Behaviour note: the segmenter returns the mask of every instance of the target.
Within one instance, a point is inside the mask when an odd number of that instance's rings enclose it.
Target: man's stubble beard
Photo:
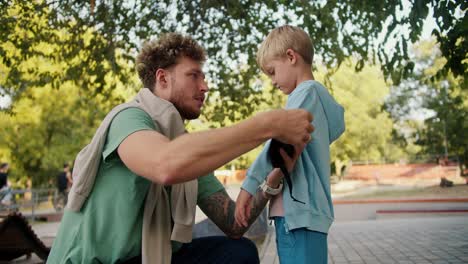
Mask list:
[[[182,118],[186,120],[191,120],[196,119],[200,116],[200,112],[195,112],[188,109],[182,105],[182,103],[179,104],[179,102],[174,102],[173,104],[178,111]]]
[[[196,119],[200,116],[201,111],[195,112],[184,106],[183,97],[184,93],[183,95],[182,89],[180,90],[173,90],[173,93],[171,97],[171,101],[183,119],[187,120],[191,120]],[[175,76],[171,78],[172,86],[172,87],[176,87],[176,85]]]

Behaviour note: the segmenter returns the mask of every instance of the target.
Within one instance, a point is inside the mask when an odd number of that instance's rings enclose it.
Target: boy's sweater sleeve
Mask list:
[[[267,176],[273,169],[273,168],[267,154],[268,154],[268,149],[270,145],[270,140],[266,142],[266,143],[261,153],[256,159],[250,168],[248,169],[246,177],[242,185],[242,189],[246,190],[248,192],[253,195],[255,195],[257,189]]]
[[[262,151],[247,172],[246,178],[242,184],[242,188],[254,196],[259,185],[265,180],[268,175],[273,169],[271,162],[268,157],[268,151],[270,144],[270,140],[266,142],[266,143]],[[313,93],[311,89],[300,90],[296,91],[289,96],[286,106],[286,109],[295,109],[302,108],[307,110],[312,113],[313,113],[312,107],[313,103],[316,98],[315,94]]]

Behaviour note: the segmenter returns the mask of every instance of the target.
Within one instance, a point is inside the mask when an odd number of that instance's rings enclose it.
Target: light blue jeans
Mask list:
[[[323,264],[327,264],[328,259],[327,244],[327,234],[319,232],[307,230],[306,228],[301,228],[292,230],[286,232],[285,222],[284,217],[274,217],[275,224],[277,248],[279,259],[281,264]]]

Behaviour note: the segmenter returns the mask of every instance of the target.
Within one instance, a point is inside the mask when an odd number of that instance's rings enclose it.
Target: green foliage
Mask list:
[[[468,167],[468,137],[466,136],[468,129],[468,92],[457,84],[461,83],[450,75],[444,79],[432,82],[432,91],[425,99],[424,107],[432,110],[435,114],[424,121],[425,127],[419,131],[417,143],[422,146],[425,153],[439,156],[443,156],[447,155],[458,158],[463,169]]]
[[[468,2],[464,1],[458,1],[444,0],[442,1],[434,1],[433,5],[434,9],[434,15],[439,26],[439,30],[434,30],[433,33],[437,38],[438,43],[440,43],[440,48],[443,57],[447,58],[447,62],[444,66],[442,71],[438,71],[439,76],[448,74],[449,70],[456,76],[462,76],[464,79],[465,90],[468,85],[468,56],[467,58],[468,52],[468,17],[465,12],[468,8]]]
[[[331,158],[333,163],[342,163],[352,160],[382,161],[380,160],[395,161],[400,159],[405,153],[403,147],[392,142],[393,122],[389,115],[383,108],[384,99],[389,94],[389,86],[386,82],[378,66],[365,66],[359,74],[355,72],[355,61],[348,60],[336,71],[330,79],[333,89],[331,91],[336,100],[345,107],[345,113],[346,131],[337,142],[333,143],[331,150]],[[281,93],[278,89],[274,88],[268,80],[263,79],[264,89],[260,99],[262,103],[256,106],[255,112],[284,107],[287,96]],[[238,169],[246,169],[251,165],[264,146],[261,146],[223,167],[228,170],[232,164]],[[315,76],[318,81],[323,83],[328,73],[324,67],[320,67]],[[194,126],[202,129],[214,125],[207,120],[202,123]],[[212,109],[205,109],[205,111],[212,111]]]
[[[79,88],[70,84],[63,87],[59,90],[48,87],[32,90],[35,92],[26,97],[21,98],[16,105],[12,114],[0,112],[0,120],[2,124],[0,131],[0,145],[5,146],[8,151],[9,159],[14,166],[11,179],[16,180],[23,178],[32,178],[33,187],[37,187],[51,184],[55,187],[55,177],[62,167],[63,163],[67,162],[71,163],[80,149],[89,142],[94,132],[110,106],[102,103],[99,99],[85,101],[87,107],[83,107],[82,98],[79,97]]]
[[[52,180],[51,184],[55,184],[55,176],[65,162],[72,162],[79,150],[88,143],[95,129],[107,111],[116,104],[128,98],[136,89],[136,80],[131,69],[116,51],[117,64],[126,65],[119,70],[120,77],[127,74],[133,77],[126,79],[124,84],[106,61],[86,63],[100,58],[85,48],[98,39],[89,28],[80,35],[75,35],[63,29],[55,29],[48,27],[50,12],[42,8],[35,12],[37,2],[17,2],[0,12],[6,12],[11,18],[10,24],[4,26],[6,30],[0,33],[8,35],[8,41],[0,42],[0,49],[4,56],[0,63],[0,91],[11,95],[14,103],[8,110],[0,112],[0,120],[2,124],[0,131],[0,157],[2,161],[8,161],[12,163],[11,179],[31,178],[34,186],[44,186]],[[74,55],[66,54],[71,40],[86,44],[82,49],[76,49]],[[101,73],[96,73],[96,67],[100,69]],[[100,83],[94,86],[93,82]]]
[[[4,47],[0,47],[0,59],[11,68],[4,86],[4,93],[17,97],[32,84],[49,83],[56,87],[66,80],[74,82],[84,90],[99,93],[106,93],[117,85],[103,76],[110,72],[123,83],[134,73],[125,66],[131,64],[141,41],[156,37],[163,32],[172,31],[186,32],[206,46],[210,59],[206,64],[211,77],[213,93],[219,95],[213,102],[214,111],[208,113],[207,118],[224,126],[225,120],[236,121],[240,118],[235,113],[247,114],[252,112],[259,103],[258,96],[261,92],[258,86],[251,85],[258,72],[255,62],[255,54],[259,43],[272,28],[287,23],[297,25],[308,31],[314,41],[315,50],[328,68],[339,66],[351,54],[357,58],[356,69],[362,69],[369,56],[374,62],[378,58],[386,76],[391,76],[396,82],[410,74],[414,64],[408,60],[408,44],[417,40],[421,33],[424,20],[431,10],[438,25],[434,32],[440,42],[443,55],[449,60],[444,70],[451,69],[456,74],[466,74],[467,32],[465,11],[468,5],[462,1],[419,0],[404,4],[400,1],[271,1],[226,1],[204,0],[193,1],[127,0],[103,1],[98,0],[28,1],[15,0],[0,3],[0,38],[2,43],[9,42],[19,49],[15,55],[8,54]],[[30,78],[23,72],[15,70],[22,62],[35,55],[53,58],[64,63],[66,71],[39,73],[32,69],[35,78]],[[30,47],[42,42],[59,46],[51,54]],[[17,28],[26,29],[27,33],[18,36]],[[29,21],[36,17],[41,17],[40,23]],[[67,33],[69,37],[63,38],[58,32]],[[85,54],[79,60],[75,59],[80,54]],[[402,34],[406,30],[410,33]]]
[[[258,85],[263,84],[265,88],[262,91],[260,95],[249,95],[258,97],[259,104],[253,106],[255,111],[248,113],[244,113],[234,112],[237,118],[245,119],[252,116],[256,113],[269,110],[283,108],[285,105],[287,97],[278,89],[272,86],[271,81],[264,75],[258,80]],[[211,121],[206,118],[207,112],[211,112],[213,115],[216,114],[217,109],[213,104],[209,104],[204,107],[203,114],[199,120],[192,121],[187,125],[188,131],[193,132],[207,129],[220,127],[220,123],[218,122]],[[260,153],[264,145],[262,145],[226,164],[221,168],[230,170],[233,165],[235,169],[247,169],[253,162]],[[234,124],[227,118],[225,118],[224,123],[228,125]]]
[[[332,88],[336,97],[346,108],[347,133],[333,146],[333,156],[340,160],[355,159],[392,159],[400,153],[402,146],[388,143],[402,136],[392,131],[392,122],[382,108],[383,99],[388,92],[385,80],[390,76],[396,85],[400,80],[412,77],[413,86],[408,86],[407,90],[421,92],[417,88],[422,75],[410,56],[411,44],[419,39],[426,16],[431,13],[438,24],[433,33],[440,45],[441,59],[425,73],[423,83],[433,82],[424,92],[411,98],[429,94],[423,105],[435,113],[433,120],[427,122],[420,134],[421,144],[440,143],[440,134],[430,131],[440,131],[441,120],[445,120],[450,151],[461,153],[456,146],[462,146],[466,158],[466,140],[463,136],[466,126],[466,76],[468,60],[466,1],[440,0],[417,0],[410,3],[398,1],[271,1],[225,1],[205,0],[191,1],[129,0],[101,1],[97,0],[31,1],[0,1],[0,95],[9,95],[13,102],[12,109],[1,113],[0,117],[4,126],[1,131],[0,158],[14,160],[14,169],[33,177],[35,184],[43,184],[51,172],[65,160],[71,160],[78,150],[86,143],[103,114],[112,106],[128,98],[138,87],[133,68],[133,61],[141,42],[169,31],[177,31],[190,34],[206,48],[209,56],[206,67],[210,77],[210,94],[204,117],[204,126],[215,127],[231,124],[258,111],[284,106],[284,98],[271,88],[264,89],[255,60],[257,46],[269,31],[277,26],[288,23],[304,28],[314,41],[315,52],[333,76],[322,74],[317,78]],[[246,166],[255,155],[250,153],[239,161],[240,168]],[[369,59],[376,64],[382,65],[383,77],[376,67],[364,67]],[[390,111],[393,117],[404,115],[406,107],[400,107],[398,111]],[[397,100],[399,106],[408,105],[403,96]],[[441,87],[447,90],[442,98]]]
[[[386,105],[393,117],[407,132],[406,139],[415,143],[421,147],[420,154],[433,157],[441,157],[447,155],[458,158],[463,169],[468,166],[468,138],[466,134],[468,127],[468,92],[465,85],[466,81],[462,75],[455,77],[450,71],[445,74],[440,74],[440,70],[446,67],[448,60],[442,56],[437,43],[433,40],[418,43],[414,48],[414,60],[416,64],[416,69],[414,76],[395,88],[387,101]],[[426,114],[422,124],[417,125],[411,120],[416,110],[420,113],[425,110]]]
[[[332,93],[335,98],[345,109],[345,114],[346,132],[332,145],[331,152],[332,160],[347,161],[353,160],[364,161],[370,161],[393,160],[395,153],[400,153],[398,146],[391,143],[393,123],[387,112],[383,111],[382,108],[385,98],[389,92],[389,87],[378,67],[379,66],[365,66],[360,73],[355,73],[355,62],[352,60],[347,60],[334,74],[330,80],[333,88]],[[316,76],[318,80],[324,80],[327,73],[324,68],[321,68]]]
[[[5,55],[0,62],[0,91],[13,97],[13,107],[0,113],[1,126],[0,131],[0,153],[1,161],[9,161],[12,167],[10,178],[13,182],[24,181],[29,178],[35,187],[55,184],[55,177],[64,162],[72,162],[79,150],[88,143],[96,127],[110,108],[128,98],[135,90],[137,81],[130,64],[123,59],[119,52],[115,51],[116,64],[125,66],[118,70],[119,77],[113,70],[110,63],[100,59],[100,55],[88,48],[100,41],[104,43],[102,38],[96,35],[95,31],[88,29],[76,35],[62,28],[55,30],[49,27],[50,12],[40,7],[40,12],[34,12],[35,3],[17,2],[0,12],[6,12],[11,24],[4,25],[6,30],[1,32],[8,40],[0,44],[0,49]],[[125,75],[129,76],[124,84],[119,80]],[[26,45],[27,49],[22,48]]]
[[[12,97],[13,105],[20,96],[28,96],[27,90],[48,86],[59,89],[67,82],[80,87],[83,91],[82,96],[91,98],[99,94],[107,97],[121,83],[128,83],[134,75],[133,70],[128,67],[130,60],[126,53],[121,51],[108,40],[106,34],[102,34],[95,25],[86,24],[72,17],[62,17],[54,6],[54,2],[48,3],[41,1],[19,1],[4,2],[0,3],[0,72],[1,84],[0,95],[6,94]]]

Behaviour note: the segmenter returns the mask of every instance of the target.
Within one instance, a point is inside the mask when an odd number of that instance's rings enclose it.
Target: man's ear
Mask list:
[[[161,88],[166,88],[168,83],[168,75],[166,70],[159,68],[156,72],[155,74],[156,82],[157,83],[159,84]]]
[[[297,59],[298,54],[293,50],[291,49],[287,49],[286,51],[286,55],[288,60],[291,64],[295,64],[296,63],[298,58]]]

